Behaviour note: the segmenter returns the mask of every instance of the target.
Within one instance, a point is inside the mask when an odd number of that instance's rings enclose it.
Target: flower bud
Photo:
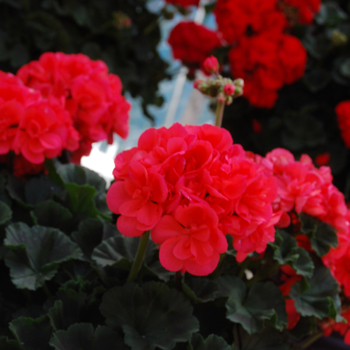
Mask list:
[[[206,58],[203,64],[204,69],[210,73],[214,74],[218,73],[219,69],[219,64],[217,58],[213,56],[209,56],[211,57]]]
[[[235,90],[235,86],[233,84],[229,83],[228,83],[224,86],[223,91],[226,95],[231,96],[234,94]]]
[[[240,78],[239,79],[235,79],[233,82],[237,89],[238,86],[239,87],[243,88],[244,86],[244,80]]]
[[[217,95],[218,102],[223,103],[227,102],[226,101],[226,95],[225,97],[224,93],[219,93],[218,97]]]
[[[347,44],[348,40],[348,39],[347,35],[346,35],[337,29],[332,32],[332,43],[336,46],[342,46]]]

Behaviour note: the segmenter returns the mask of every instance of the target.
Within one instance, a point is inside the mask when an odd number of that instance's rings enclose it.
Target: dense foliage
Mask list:
[[[0,2],[0,70],[15,73],[23,65],[33,60],[37,60],[41,54],[48,51],[69,53],[84,53],[94,60],[101,59],[107,64],[111,72],[120,76],[124,87],[133,97],[142,96],[144,112],[148,114],[146,105],[151,104],[162,104],[162,99],[158,92],[158,83],[167,76],[166,71],[167,65],[160,57],[156,49],[160,39],[159,14],[153,14],[148,10],[146,2],[142,0],[95,1],[71,0],[60,1],[56,0],[9,0]]]

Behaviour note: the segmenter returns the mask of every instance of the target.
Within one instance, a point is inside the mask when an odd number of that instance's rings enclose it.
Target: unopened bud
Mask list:
[[[244,80],[240,78],[239,79],[235,79],[233,82],[236,88],[239,87],[243,88],[244,86]]]
[[[218,73],[219,69],[219,63],[216,57],[212,56],[211,56],[207,58],[206,58],[203,64],[204,69],[210,73],[214,74]]]
[[[229,83],[228,83],[224,86],[223,91],[226,95],[231,96],[234,94],[235,90],[235,86],[233,84]]]
[[[336,46],[341,46],[347,44],[348,40],[348,39],[347,35],[346,35],[337,29],[332,32],[332,43]]]
[[[226,101],[226,97],[224,93],[219,93],[218,97],[217,95],[218,101],[218,102],[223,103],[227,102]]]

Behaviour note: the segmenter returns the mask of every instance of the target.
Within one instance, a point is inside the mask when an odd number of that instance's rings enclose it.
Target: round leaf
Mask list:
[[[153,350],[157,347],[164,350],[172,349],[177,342],[184,342],[189,340],[194,332],[198,331],[199,327],[198,321],[192,314],[193,309],[188,300],[179,292],[166,286],[165,284],[153,282],[143,284],[142,288],[133,283],[129,283],[122,287],[117,287],[110,290],[104,295],[100,309],[102,314],[106,317],[106,323],[108,327],[115,328],[122,327],[125,333],[125,342],[134,350],[139,350],[141,345]]]

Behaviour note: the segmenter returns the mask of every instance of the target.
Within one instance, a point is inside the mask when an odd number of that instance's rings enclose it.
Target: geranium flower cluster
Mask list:
[[[33,164],[34,171],[42,168],[35,166],[44,162],[45,158],[51,158],[59,156],[64,148],[69,151],[75,151],[79,146],[79,135],[73,126],[72,120],[69,114],[55,98],[44,99],[39,92],[25,86],[20,80],[10,73],[5,73],[0,71],[0,111],[1,115],[0,130],[0,154],[5,155],[12,151],[17,155],[14,161],[15,173],[20,175],[23,171],[23,167],[28,169],[28,163]]]
[[[26,86],[39,91],[45,99],[56,98],[69,114],[75,128],[79,134],[79,147],[74,153],[71,160],[78,163],[81,157],[90,153],[92,143],[103,140],[113,141],[113,134],[116,133],[123,138],[127,137],[129,128],[128,124],[130,105],[122,95],[122,85],[118,76],[108,73],[108,69],[105,63],[101,61],[93,61],[83,54],[76,54],[68,55],[61,53],[45,53],[37,61],[33,61],[23,67],[18,71],[17,76]]]
[[[194,22],[189,21],[187,22],[180,22],[173,28],[169,36],[168,41],[172,48],[174,58],[180,60],[189,68],[191,73],[202,66],[206,58],[211,54],[214,49],[221,46],[221,44],[218,33]]]
[[[293,155],[287,150],[278,148],[267,154],[262,161],[266,167],[277,180],[278,186],[278,191],[276,203],[283,212],[281,219],[284,228],[291,220],[290,214],[293,210],[298,214],[302,212],[315,217],[324,222],[332,226],[338,231],[338,235],[348,234],[347,208],[345,203],[344,196],[332,183],[333,178],[329,167],[323,166],[318,169],[314,166],[310,157],[304,154],[297,162]]]
[[[341,135],[346,147],[350,149],[350,101],[343,101],[336,106],[335,110],[337,117],[339,128],[341,132]]]
[[[340,283],[346,296],[350,298],[350,275],[349,271],[350,261],[350,213],[345,203],[344,196],[332,183],[332,176],[329,167],[322,166],[318,169],[313,165],[310,156],[303,155],[299,161],[295,160],[293,155],[289,151],[282,149],[275,149],[260,160],[277,180],[278,186],[277,197],[275,204],[284,212],[276,226],[287,227],[291,221],[296,228],[296,232],[300,232],[300,223],[295,213],[306,213],[332,226],[336,230],[339,244],[322,258],[323,262],[330,270],[335,279]],[[291,286],[297,281],[301,279],[289,266],[282,268],[284,285],[280,286],[283,294],[288,296]],[[288,329],[293,328],[300,316],[295,309],[294,303],[291,299],[287,299],[286,310],[288,314],[289,322]],[[300,235],[296,237],[298,245],[309,251],[313,250],[306,235]],[[336,329],[347,329],[347,325],[333,328]],[[330,326],[334,326],[334,322],[331,322]]]
[[[179,23],[171,32],[169,41],[174,53],[174,57],[180,59],[191,68],[200,68],[204,58],[196,56],[197,51],[203,52],[208,56],[215,49],[221,46],[226,46],[230,48],[228,56],[231,73],[235,78],[241,78],[246,82],[244,95],[253,106],[269,108],[274,106],[278,97],[278,90],[286,84],[291,84],[303,76],[306,67],[307,53],[300,40],[288,33],[291,26],[297,23],[304,24],[311,24],[314,14],[320,10],[320,0],[301,1],[297,0],[237,0],[233,1],[227,0],[217,0],[214,10],[218,27],[217,31],[211,31],[203,26],[196,25],[196,35],[189,22]],[[192,57],[189,63],[184,51],[187,50],[187,56]],[[206,35],[208,39],[199,40],[199,32],[202,39]],[[179,47],[182,47],[183,54],[179,54]],[[180,45],[182,41],[186,42],[186,47]]]
[[[120,215],[117,222],[118,229],[125,236],[141,236],[146,230],[151,230],[151,239],[160,246],[160,262],[169,271],[186,271],[195,275],[208,275],[216,268],[221,254],[227,250],[227,241],[225,236],[228,232],[233,238],[233,245],[237,252],[237,260],[242,261],[250,252],[262,252],[266,249],[267,243],[274,240],[274,224],[280,219],[280,213],[273,210],[273,203],[276,197],[277,189],[276,179],[268,174],[264,166],[258,163],[243,150],[241,146],[232,144],[232,138],[227,131],[211,125],[193,126],[183,126],[175,123],[171,128],[149,129],[142,134],[137,146],[116,156],[114,173],[115,181],[107,193],[107,202],[111,211]]]

